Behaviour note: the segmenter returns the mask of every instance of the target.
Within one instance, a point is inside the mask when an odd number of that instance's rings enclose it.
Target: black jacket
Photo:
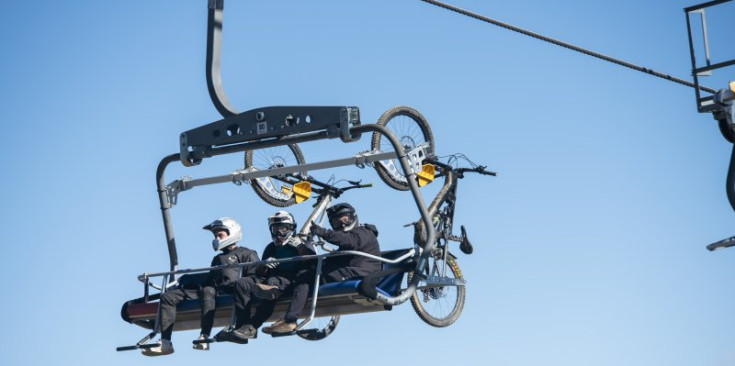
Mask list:
[[[347,232],[341,231],[326,230],[322,238],[332,244],[338,246],[339,251],[351,250],[358,251],[380,257],[381,255],[378,240],[377,241],[378,231],[374,225],[368,224],[363,224]],[[362,276],[382,270],[382,265],[380,261],[362,256],[338,256],[340,257],[331,258],[328,263],[328,268],[332,269],[342,267],[349,267],[357,273]]]
[[[210,267],[240,263],[256,262],[260,260],[255,250],[243,247],[236,247],[231,250],[224,250],[213,258]],[[206,285],[215,287],[232,285],[235,280],[240,277],[240,267],[234,267],[218,270],[212,270],[209,274],[205,283]],[[254,275],[256,270],[255,266],[243,267],[243,276]]]
[[[269,243],[264,250],[263,255],[263,260],[270,258],[274,258],[278,259],[289,258],[304,255],[312,255],[316,253],[312,242],[307,240],[305,241],[297,237],[291,237],[287,243],[283,245],[277,245],[273,242]],[[295,262],[281,263],[274,269],[269,269],[263,265],[259,266],[258,270],[258,274],[262,275],[277,276],[292,278],[299,270],[307,268],[311,264],[304,261],[293,261]]]

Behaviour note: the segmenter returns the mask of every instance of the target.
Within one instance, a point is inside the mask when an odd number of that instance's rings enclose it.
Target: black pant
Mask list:
[[[263,300],[261,304],[257,308],[256,313],[251,315],[252,295],[252,289],[259,281],[252,277],[242,277],[235,282],[234,289],[234,297],[236,316],[235,328],[238,328],[248,323],[257,329],[270,317],[273,312],[275,305],[275,301],[267,301]]]
[[[199,290],[191,289],[175,289],[167,291],[162,295],[160,300],[161,312],[161,319],[160,326],[162,339],[170,340],[172,333],[176,315],[176,308],[177,304],[184,300],[191,299],[201,299],[201,334],[208,336],[210,333],[213,325],[215,312],[215,302],[216,288],[209,286],[205,286]]]
[[[278,300],[261,300],[255,313],[251,315],[250,307],[252,299],[252,288],[258,283],[251,278],[246,277],[236,280],[235,286],[236,327],[240,327],[245,324],[249,324],[258,329],[272,315],[276,304]],[[298,318],[303,310],[307,298],[309,294],[309,285],[314,279],[313,270],[309,269],[307,270],[301,270],[292,275],[286,276],[277,275],[268,277],[263,283],[269,285],[275,286],[284,291],[284,295],[292,294],[293,297],[284,317],[286,321],[295,322]]]

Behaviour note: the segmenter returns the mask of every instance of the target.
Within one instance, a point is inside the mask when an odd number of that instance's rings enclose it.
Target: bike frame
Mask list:
[[[475,172],[494,176],[495,172],[488,172],[481,168],[456,168],[438,161],[432,160],[427,162],[440,168],[440,172],[435,177],[445,176],[444,184],[437,195],[432,201],[428,208],[429,213],[433,220],[433,227],[436,232],[436,244],[435,249],[440,249],[444,263],[439,275],[445,277],[446,271],[447,256],[451,255],[448,244],[452,241],[463,243],[467,240],[466,235],[463,231],[461,236],[454,235],[453,227],[458,180],[463,178],[465,172]],[[415,240],[420,247],[423,240],[423,223],[418,221],[415,225]]]

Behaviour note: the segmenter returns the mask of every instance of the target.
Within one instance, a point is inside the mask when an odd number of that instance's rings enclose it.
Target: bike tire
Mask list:
[[[411,107],[403,106],[398,106],[390,109],[383,113],[376,124],[387,128],[396,135],[405,149],[411,149],[424,142],[428,142],[428,155],[434,155],[434,141],[433,134],[426,119],[417,111]],[[392,172],[380,163],[375,163],[374,167],[380,179],[392,188],[402,191],[409,190],[409,185],[400,168],[400,162],[396,159],[392,159],[392,167],[397,170]],[[373,151],[378,150],[383,152],[394,151],[393,147],[387,138],[377,131],[372,134],[371,147]]]
[[[464,285],[458,286],[427,287],[420,282],[415,294],[410,299],[412,306],[419,317],[426,323],[435,327],[446,327],[454,323],[460,316],[464,306],[465,300],[466,290]],[[461,271],[455,259],[451,256],[447,258],[447,276],[452,276],[457,279],[463,279]],[[429,261],[424,272],[429,275],[436,267],[442,265],[442,260],[437,259]],[[415,272],[409,272],[407,278],[409,285]],[[442,312],[447,309],[451,309],[447,314]],[[446,293],[443,297],[439,295]]]
[[[303,339],[313,341],[321,340],[325,338],[331,334],[337,326],[340,319],[339,315],[328,317],[320,317],[314,318],[310,324],[317,324],[317,332],[301,333],[297,333],[298,336]]]
[[[252,167],[261,170],[285,166],[304,164],[305,160],[300,148],[295,144],[287,145],[255,150],[247,150],[244,154],[244,166],[246,169]],[[291,194],[283,193],[283,188],[286,184],[270,177],[264,177],[250,180],[250,184],[258,197],[269,204],[278,207],[286,207],[295,204],[295,197]]]

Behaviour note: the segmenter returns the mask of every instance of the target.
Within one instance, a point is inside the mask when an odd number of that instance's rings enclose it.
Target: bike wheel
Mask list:
[[[252,167],[261,170],[304,164],[305,160],[299,147],[295,144],[255,150],[244,151],[244,166],[246,169]],[[262,177],[250,180],[250,183],[258,197],[259,197],[267,203],[279,207],[285,207],[295,204],[295,198],[292,192],[290,185],[277,179],[270,177]]]
[[[330,335],[334,330],[338,324],[340,316],[336,315],[331,317],[316,317],[307,325],[311,330],[313,325],[313,328],[317,331],[301,333],[297,333],[298,336],[304,339],[314,341],[323,339]]]
[[[420,280],[416,292],[410,299],[412,306],[420,318],[429,325],[436,327],[446,327],[454,323],[459,317],[463,309],[465,301],[465,285],[453,286],[428,286],[425,281]],[[461,271],[453,257],[448,257],[445,268],[443,258],[436,258],[429,261],[424,271],[425,275],[441,276],[442,269],[446,268],[446,277],[458,279],[462,279]],[[410,283],[414,273],[410,272],[407,277],[408,283]]]
[[[404,149],[409,150],[423,143],[428,144],[428,154],[433,156],[434,150],[434,142],[433,135],[428,123],[425,119],[419,112],[412,108],[404,106],[398,106],[387,110],[379,119],[377,124],[387,128],[396,135]],[[382,181],[392,188],[404,191],[409,189],[409,185],[401,168],[398,158],[384,161],[374,164],[375,169]],[[393,146],[387,138],[378,132],[374,132],[372,137],[371,148],[373,151],[378,150],[382,152],[387,152],[394,151]]]

